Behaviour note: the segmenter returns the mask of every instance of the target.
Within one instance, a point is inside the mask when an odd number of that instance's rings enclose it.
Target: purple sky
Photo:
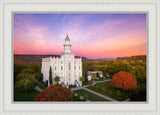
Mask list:
[[[14,54],[60,54],[63,50],[63,45],[66,34],[68,32],[71,41],[72,47],[72,52],[79,56],[84,56],[90,58],[116,57],[121,56],[144,55],[146,55],[147,38],[146,33],[147,28],[146,21],[146,14],[14,14]]]

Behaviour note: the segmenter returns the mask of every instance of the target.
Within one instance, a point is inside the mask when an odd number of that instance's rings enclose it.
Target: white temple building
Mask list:
[[[56,76],[60,77],[60,82],[58,82],[63,84],[61,85],[68,87],[70,85],[75,85],[80,86],[82,85],[80,81],[80,77],[82,77],[82,59],[80,57],[78,58],[75,57],[74,53],[71,52],[71,45],[70,40],[68,36],[68,34],[65,39],[64,47],[64,51],[65,52],[61,53],[60,57],[54,57],[42,58],[42,67],[41,71],[43,75],[43,81],[44,81],[48,80],[48,85],[49,87],[49,74],[50,66],[52,71],[52,76],[53,84],[55,84],[54,79]]]

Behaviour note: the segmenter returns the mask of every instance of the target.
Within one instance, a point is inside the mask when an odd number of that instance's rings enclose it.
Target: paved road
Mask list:
[[[91,90],[84,87],[83,88],[83,89],[94,94],[106,99],[112,101],[118,101],[116,100],[111,98],[101,94],[97,92]]]

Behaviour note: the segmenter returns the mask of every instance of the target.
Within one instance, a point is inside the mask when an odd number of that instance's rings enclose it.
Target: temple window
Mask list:
[[[69,63],[69,70],[71,70],[71,63]]]

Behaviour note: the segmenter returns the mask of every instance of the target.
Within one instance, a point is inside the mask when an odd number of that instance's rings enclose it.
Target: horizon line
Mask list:
[[[91,59],[97,59],[110,58],[115,58],[122,57],[126,57],[139,56],[148,56],[145,54],[142,54],[138,55],[134,55],[126,56],[122,56],[108,57],[103,57],[97,58],[99,57],[95,58],[96,57],[91,58],[86,56],[82,56],[74,55],[78,57],[83,57]],[[60,56],[60,53],[59,55],[55,54],[16,54],[12,53],[15,55],[55,55]]]

